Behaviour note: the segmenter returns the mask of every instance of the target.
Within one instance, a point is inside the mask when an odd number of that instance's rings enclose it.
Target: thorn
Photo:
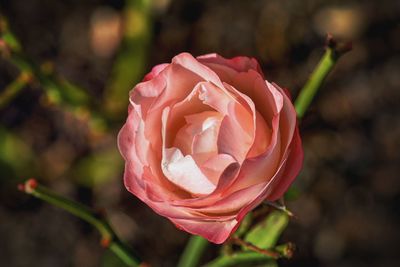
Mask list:
[[[101,239],[100,244],[103,248],[108,248],[110,246],[111,240],[109,237],[105,237]]]

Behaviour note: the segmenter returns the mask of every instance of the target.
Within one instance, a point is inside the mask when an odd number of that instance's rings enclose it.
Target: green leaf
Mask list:
[[[265,249],[271,248],[275,246],[281,234],[288,224],[289,218],[287,214],[283,212],[279,211],[273,211],[266,217],[267,218],[252,228],[245,237],[245,241],[249,242],[256,246],[260,248]]]

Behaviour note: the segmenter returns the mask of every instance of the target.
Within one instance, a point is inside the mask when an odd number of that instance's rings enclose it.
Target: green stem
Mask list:
[[[68,212],[80,218],[95,227],[100,233],[102,237],[102,245],[108,248],[112,251],[128,266],[134,267],[139,266],[140,262],[141,262],[117,236],[109,223],[105,220],[98,217],[87,207],[79,203],[63,197],[57,194],[44,186],[37,184],[36,180],[30,179],[21,186],[22,191]]]
[[[229,255],[223,255],[217,258],[202,267],[220,267],[239,266],[246,265],[252,263],[265,263],[271,261],[275,261],[276,257],[269,255],[264,254],[257,252],[239,252]],[[275,247],[273,251],[279,254],[279,258],[290,258],[293,256],[293,252],[295,248],[293,244],[289,242]]]
[[[128,266],[140,266],[141,261],[135,256],[133,254],[130,250],[130,248],[124,243],[118,239],[117,239],[110,243],[109,249],[118,257]]]
[[[193,235],[194,236],[191,236],[179,261],[178,266],[179,267],[194,267],[198,266],[198,263],[202,255],[208,244],[208,241],[202,237]]]
[[[295,108],[297,115],[299,119],[303,117],[306,111],[318,90],[322,85],[326,78],[337,62],[340,56],[351,49],[351,44],[349,43],[342,45],[338,47],[336,43],[331,36],[328,36],[327,42],[328,42],[327,48],[322,58],[304,86],[301,91],[295,102]]]
[[[239,253],[236,253],[231,255],[227,255],[221,256],[203,266],[206,267],[220,267],[237,266],[241,266],[241,264],[258,263],[264,263],[270,260],[274,260],[272,257],[262,254],[255,252],[243,252]]]

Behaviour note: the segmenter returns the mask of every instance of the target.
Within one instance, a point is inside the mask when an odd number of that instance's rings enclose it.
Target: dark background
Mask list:
[[[295,97],[322,54],[325,36],[328,31],[340,39],[353,40],[353,51],[342,58],[313,103],[301,125],[305,157],[304,168],[295,185],[300,192],[298,198],[287,205],[299,217],[291,221],[281,240],[295,242],[299,248],[292,260],[280,262],[284,266],[400,266],[399,248],[400,200],[400,1],[360,1],[290,0],[272,1],[258,0],[211,1],[153,0],[151,11],[151,40],[147,48],[147,60],[141,72],[149,71],[153,65],[169,61],[176,54],[186,50],[195,55],[216,52],[226,57],[241,55],[253,56],[258,59],[268,79],[290,89]],[[16,190],[17,183],[32,175],[55,190],[91,206],[105,208],[118,233],[134,247],[145,260],[155,266],[174,266],[188,236],[127,193],[122,185],[122,165],[116,147],[116,135],[123,122],[116,120],[110,130],[98,140],[89,135],[84,125],[59,108],[47,105],[42,101],[43,91],[37,84],[27,87],[0,112],[0,193],[0,266],[18,267],[23,266],[118,266],[114,258],[99,245],[99,234],[85,223],[56,208],[24,195]],[[117,26],[124,8],[124,1],[76,0],[63,1],[37,0],[0,0],[1,12],[8,17],[10,27],[21,41],[26,54],[36,63],[51,61],[57,73],[85,88],[93,99],[100,98],[107,84],[117,54],[120,35]],[[5,59],[0,59],[0,91],[20,73]],[[110,32],[107,38],[93,39],[96,26],[100,32]],[[218,252],[218,246],[211,246],[204,257],[209,259]]]

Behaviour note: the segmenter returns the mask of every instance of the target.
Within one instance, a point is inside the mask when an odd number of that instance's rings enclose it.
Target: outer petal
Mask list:
[[[146,182],[152,184],[152,186],[157,187],[158,197],[164,199],[173,199],[180,198],[181,192],[178,191],[176,186],[171,183],[155,169],[151,169],[149,166],[154,165],[155,158],[153,157],[152,149],[146,141],[139,142],[143,137],[143,133],[141,129],[141,119],[137,112],[133,109],[132,109],[125,124],[120,131],[118,137],[118,146],[122,156],[124,157],[126,163],[125,168],[125,184],[128,189],[133,188],[131,183],[140,185],[140,187],[136,188],[138,190],[144,186]]]
[[[181,53],[173,58],[172,63],[173,64],[178,64],[195,73],[205,80],[213,83],[217,86],[219,87],[223,87],[220,79],[217,74],[205,65],[202,64],[191,55],[188,53]]]
[[[146,74],[144,78],[143,77],[143,82],[148,81],[152,79],[158,75],[161,71],[165,69],[169,64],[165,63],[157,65],[154,67],[153,67],[150,73]]]
[[[272,193],[266,197],[268,200],[273,201],[278,199],[282,197],[299,173],[302,167],[304,156],[302,147],[301,140],[299,133],[298,128],[296,127],[292,142],[290,145],[290,150],[288,158],[286,164],[287,168],[285,168],[285,171],[282,177],[282,179],[278,179],[273,185]]]
[[[171,219],[172,222],[179,228],[185,231],[195,235],[200,235],[205,238],[214,243],[219,244],[223,243],[228,239],[232,232],[234,232],[239,225],[239,222],[235,219],[224,221],[201,221],[178,219]]]
[[[196,58],[202,63],[208,66],[212,69],[214,70],[214,66],[218,65],[228,67],[235,70],[237,72],[246,72],[250,70],[251,69],[258,72],[259,74],[263,75],[263,74],[259,65],[256,59],[243,56],[240,56],[229,59],[223,57],[215,53],[211,54],[203,55]]]

